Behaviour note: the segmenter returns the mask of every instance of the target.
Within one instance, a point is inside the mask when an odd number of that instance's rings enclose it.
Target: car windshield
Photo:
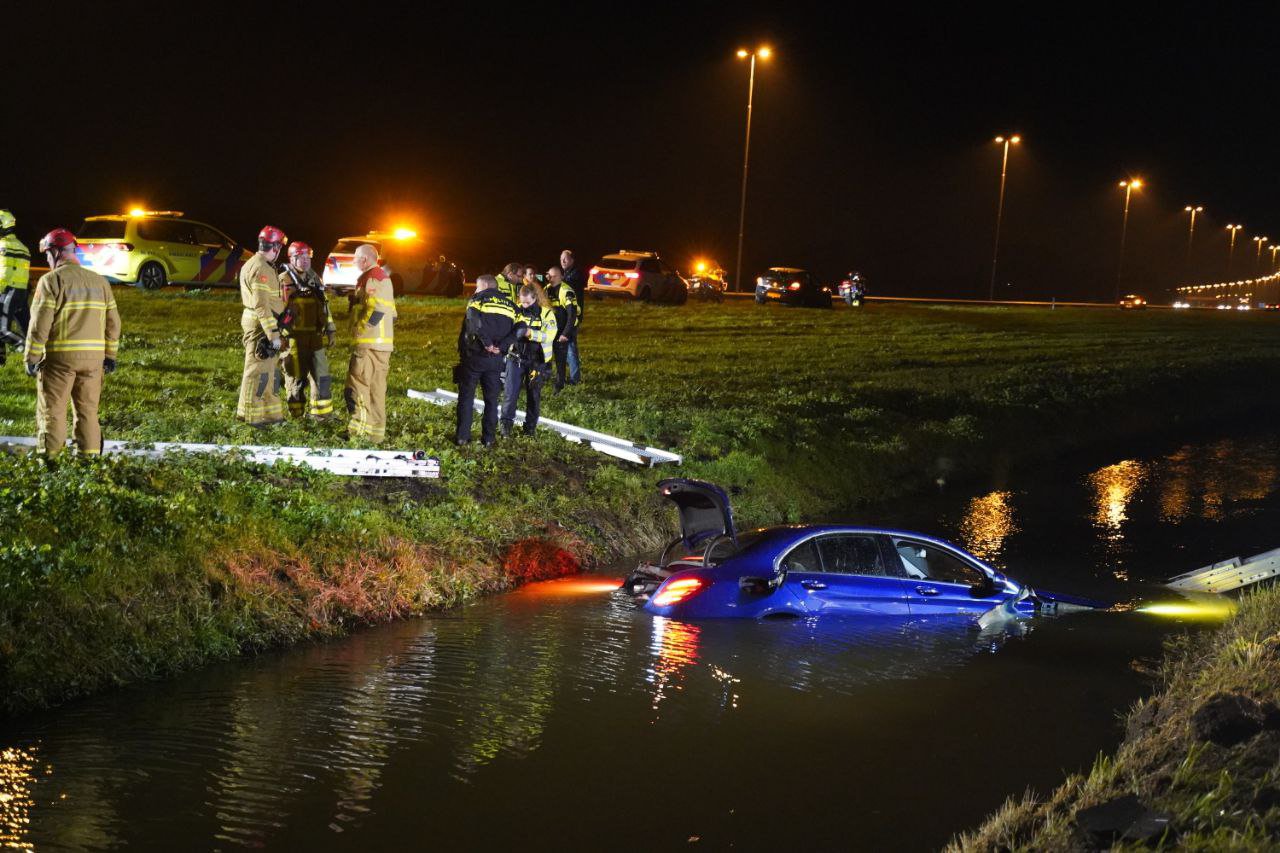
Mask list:
[[[609,270],[624,271],[635,270],[637,261],[633,259],[604,258],[596,266],[600,269]]]
[[[77,239],[124,239],[126,229],[126,220],[121,219],[117,220],[86,220],[76,232]]]
[[[339,240],[331,250],[331,254],[353,254],[359,246],[366,244],[371,245],[381,254],[381,246],[379,242],[373,240],[363,239],[349,239],[347,240]]]

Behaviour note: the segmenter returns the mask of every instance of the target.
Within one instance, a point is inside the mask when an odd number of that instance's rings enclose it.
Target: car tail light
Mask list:
[[[589,275],[594,276],[598,275],[600,271],[598,267],[592,267],[589,272]]]
[[[636,272],[626,272],[625,274],[626,278],[635,280],[639,278],[639,274]]]
[[[798,291],[801,287],[801,283],[797,281],[798,282],[793,282],[788,285],[788,289],[792,291]]]
[[[651,600],[653,605],[661,607],[669,606],[689,599],[706,589],[709,585],[708,581],[701,577],[692,576],[671,579],[661,588]]]

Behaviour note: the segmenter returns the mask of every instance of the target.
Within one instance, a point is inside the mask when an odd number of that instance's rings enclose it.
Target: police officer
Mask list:
[[[521,284],[524,273],[524,269],[521,264],[513,262],[506,265],[501,273],[495,277],[497,290],[502,295],[514,306],[517,301],[518,290]]]
[[[468,302],[458,342],[460,362],[457,372],[458,396],[456,443],[461,446],[470,442],[476,386],[480,384],[485,405],[482,421],[482,443],[489,447],[496,439],[496,428],[499,415],[499,393],[502,387],[503,355],[516,340],[523,326],[517,320],[515,305],[499,292],[496,277],[488,274],[478,276],[475,293]]]
[[[0,209],[0,366],[5,363],[9,346],[20,350],[25,340],[29,318],[27,294],[29,281],[30,253],[14,232],[16,227],[16,219],[10,211]]]
[[[30,308],[32,315],[26,339],[25,359],[27,373],[37,379],[37,452],[53,457],[63,450],[67,429],[66,416],[68,400],[74,405],[76,441],[81,454],[98,455],[103,448],[98,413],[103,376],[115,371],[120,328],[120,319],[112,290],[105,278],[81,267],[75,253],[77,242],[71,231],[59,228],[49,232],[38,244],[51,270],[39,279]]]
[[[579,326],[584,316],[586,289],[586,277],[581,268],[577,266],[574,254],[570,249],[564,249],[560,256],[560,264],[565,282],[573,291],[577,299],[578,310],[576,319]],[[566,343],[565,356],[568,372],[568,383],[575,386],[581,379],[577,330],[575,325],[575,333]]]
[[[344,396],[350,419],[346,436],[351,439],[362,439],[374,444],[384,441],[386,429],[385,399],[390,356],[394,348],[394,321],[397,315],[392,282],[386,271],[378,265],[378,250],[368,243],[357,247],[353,261],[360,273],[352,298],[351,323],[353,349],[347,375]]]
[[[524,325],[507,358],[504,380],[504,399],[500,423],[500,431],[504,437],[511,435],[520,390],[523,385],[526,391],[526,415],[523,426],[524,435],[533,435],[540,415],[541,390],[549,370],[557,327],[553,305],[543,290],[537,283],[525,283],[520,289],[517,317]]]
[[[569,347],[572,343],[576,347],[577,328],[580,318],[580,313],[577,297],[574,291],[564,280],[561,268],[553,265],[548,271],[547,276],[548,285],[546,293],[554,309],[557,333],[553,346],[556,374],[554,388],[557,393],[565,386]]]
[[[282,355],[288,408],[292,417],[302,417],[304,410],[304,398],[308,398],[307,415],[317,419],[329,419],[333,414],[330,365],[326,348],[334,344],[336,327],[332,318],[323,282],[311,267],[313,249],[305,242],[293,242],[288,249],[289,263],[279,277],[285,309],[283,316],[289,320],[289,344],[287,353]]]
[[[278,320],[284,311],[280,282],[275,264],[289,238],[279,229],[269,225],[262,228],[258,236],[258,252],[240,269],[239,280],[243,309],[241,322],[245,359],[236,417],[252,426],[261,428],[285,421],[284,405],[279,396],[283,383],[279,369],[279,356],[283,344]]]

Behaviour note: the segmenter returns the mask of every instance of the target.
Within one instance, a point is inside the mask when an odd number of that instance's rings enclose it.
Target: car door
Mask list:
[[[202,247],[197,245],[193,223],[174,220],[159,220],[155,223],[161,226],[160,233],[164,236],[165,252],[172,269],[170,279],[176,282],[194,282],[198,280],[201,264]]]
[[[901,536],[891,536],[889,558],[898,557],[901,570],[908,577],[907,586],[910,612],[914,615],[964,614],[981,614],[1004,602],[1011,596],[1002,589],[990,585],[986,574],[958,552],[933,542]]]
[[[194,238],[200,252],[200,264],[194,281],[206,283],[225,283],[234,281],[240,265],[243,252],[230,238],[213,228],[204,225],[194,224]]]
[[[817,536],[799,543],[781,561],[780,566],[786,573],[784,583],[809,613],[904,615],[909,613],[907,579],[893,574],[902,570],[888,562],[872,534],[835,532]]]

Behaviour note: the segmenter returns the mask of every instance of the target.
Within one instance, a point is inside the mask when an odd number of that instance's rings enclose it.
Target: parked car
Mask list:
[[[839,284],[837,290],[839,297],[844,300],[846,304],[852,307],[860,306],[865,296],[866,290],[866,280],[859,271],[850,271]]]
[[[1136,294],[1129,294],[1122,297],[1119,303],[1119,307],[1123,310],[1132,309],[1145,309],[1147,304],[1145,298]]]
[[[659,491],[679,509],[682,536],[670,543],[656,563],[643,563],[624,580],[622,588],[643,602],[644,609],[655,615],[685,619],[721,617],[753,618],[796,617],[835,614],[870,615],[954,615],[987,618],[996,613],[1010,618],[1104,606],[1101,602],[1034,590],[1001,573],[959,547],[924,534],[876,527],[827,524],[798,524],[764,528],[740,534],[735,531],[728,495],[712,483],[675,477],[658,483]]]
[[[186,218],[181,211],[135,211],[128,214],[90,216],[75,231],[78,244],[77,255],[82,265],[116,283],[133,284],[149,290],[158,289],[172,282],[190,285],[236,285],[239,268],[252,256],[252,252],[213,226]]]
[[[371,231],[364,235],[339,238],[324,262],[323,280],[327,288],[339,293],[354,291],[359,274],[354,263],[354,253],[361,244],[373,245],[379,253],[379,263],[391,277],[395,295],[412,294],[459,296],[463,292],[464,272],[443,255],[432,251],[425,240],[409,229],[398,229],[394,231]]]
[[[819,285],[812,275],[804,269],[785,267],[770,267],[756,279],[755,300],[757,304],[765,304],[774,300],[785,305],[795,305],[811,307],[831,307],[832,291],[830,287]]]
[[[665,302],[681,304],[688,300],[689,284],[674,270],[665,266],[656,252],[642,252],[624,250],[604,256],[589,270],[586,293],[597,297],[612,296],[627,296],[640,301]]]

